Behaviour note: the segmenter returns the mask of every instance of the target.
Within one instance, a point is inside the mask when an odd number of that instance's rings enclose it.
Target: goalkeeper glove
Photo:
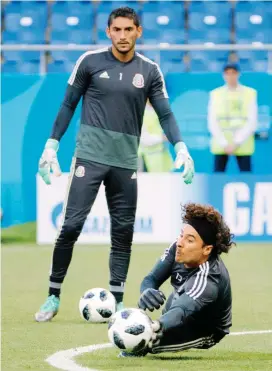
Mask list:
[[[144,310],[148,309],[151,313],[154,309],[159,309],[166,299],[164,294],[159,290],[157,290],[153,288],[149,288],[144,291],[140,297],[139,304],[138,302],[138,307]]]
[[[151,349],[155,346],[158,346],[160,342],[162,337],[163,337],[163,332],[161,323],[157,320],[153,321],[152,321],[151,325],[152,331],[153,329],[152,337],[148,344],[148,348]]]
[[[194,176],[194,162],[189,153],[186,144],[183,142],[177,142],[175,146],[175,150],[177,154],[175,162],[175,166],[177,170],[184,166],[184,171],[183,169],[182,175],[184,179],[185,184],[191,184]]]
[[[45,147],[41,157],[39,161],[39,173],[42,178],[46,184],[51,184],[50,176],[50,172],[52,169],[52,171],[55,176],[59,176],[61,175],[61,171],[59,163],[57,157],[57,152],[59,147],[59,143],[57,140],[53,139],[48,139],[45,145]]]

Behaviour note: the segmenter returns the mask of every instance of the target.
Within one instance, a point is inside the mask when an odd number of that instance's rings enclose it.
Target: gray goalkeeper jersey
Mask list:
[[[199,328],[216,333],[224,334],[228,334],[232,323],[232,299],[230,279],[228,272],[220,256],[210,257],[208,261],[196,268],[186,268],[183,263],[178,263],[175,261],[176,249],[176,242],[169,247],[148,275],[144,279],[141,285],[141,292],[148,288],[157,289],[171,276],[171,284],[174,289],[173,294],[169,297],[160,320],[166,330],[190,321],[196,323]]]
[[[121,62],[115,58],[110,47],[95,51],[89,51],[83,54],[78,60],[68,81],[69,86],[75,88],[83,98],[82,106],[81,123],[77,138],[75,156],[81,158],[102,163],[108,165],[133,169],[137,169],[138,148],[145,106],[148,97],[159,117],[161,125],[170,141],[173,145],[181,140],[180,133],[170,108],[164,80],[160,68],[156,64],[139,53],[135,53],[133,59],[126,63]],[[54,136],[59,139],[58,135]]]

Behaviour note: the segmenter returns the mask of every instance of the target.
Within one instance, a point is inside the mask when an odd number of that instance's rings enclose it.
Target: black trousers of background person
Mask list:
[[[225,172],[226,167],[229,157],[229,155],[223,154],[221,155],[215,155],[214,158],[214,172]],[[236,156],[237,164],[238,162],[239,170],[242,172],[251,172],[251,156],[247,155],[245,156]]]
[[[110,288],[113,293],[122,293],[129,266],[137,201],[137,181],[136,177],[132,177],[134,171],[129,169],[120,168],[97,163],[90,161],[77,158],[72,161],[69,183],[67,202],[63,209],[64,220],[59,234],[56,241],[53,256],[49,288],[49,294],[55,294],[54,289],[60,289],[60,285],[63,281],[66,275],[72,256],[74,245],[78,238],[82,230],[85,221],[90,211],[98,193],[102,181],[105,186],[106,197],[111,221],[111,248],[109,266],[110,264]],[[121,294],[120,302],[123,295]]]

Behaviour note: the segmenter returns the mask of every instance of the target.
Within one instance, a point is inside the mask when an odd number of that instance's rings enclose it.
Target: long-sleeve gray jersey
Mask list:
[[[170,107],[163,77],[160,69],[157,64],[137,52],[131,61],[124,63],[115,58],[110,47],[101,50],[85,52],[78,60],[68,81],[68,85],[65,97],[53,127],[51,138],[59,140],[65,132],[81,97],[83,97],[81,119],[81,123],[77,138],[75,156],[85,159],[109,165],[136,170],[137,166],[138,148],[146,102],[148,97],[159,118],[162,127],[169,141],[174,145],[181,140],[180,132]]]
[[[184,324],[189,321],[196,322],[197,326],[212,332],[222,334],[228,334],[232,323],[232,300],[230,278],[226,267],[220,257],[210,257],[208,261],[196,268],[187,268],[181,263],[175,262],[176,246],[176,241],[168,248],[149,274],[144,279],[141,285],[141,293],[148,288],[157,289],[171,276],[171,284],[174,288],[174,292],[169,298],[164,313],[160,318],[164,331]]]

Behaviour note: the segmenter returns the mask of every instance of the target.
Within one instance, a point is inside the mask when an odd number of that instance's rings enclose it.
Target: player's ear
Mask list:
[[[203,250],[204,250],[203,252],[205,256],[209,256],[211,254],[213,247],[213,245],[205,245]]]
[[[106,30],[106,34],[109,39],[111,39],[109,27],[107,27]]]
[[[142,36],[142,32],[143,32],[142,26],[139,26],[137,29],[137,38],[140,38]]]

